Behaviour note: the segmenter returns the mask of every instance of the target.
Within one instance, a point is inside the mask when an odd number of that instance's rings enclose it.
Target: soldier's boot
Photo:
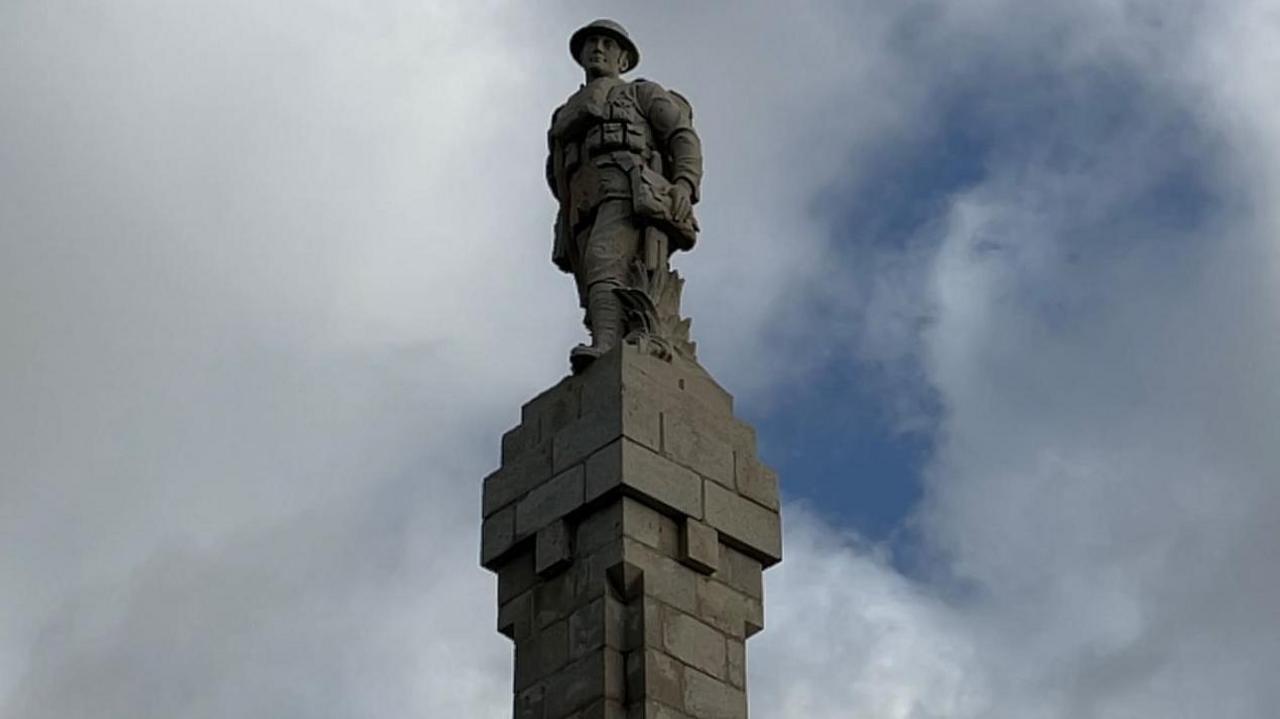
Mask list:
[[[596,359],[614,348],[618,342],[622,323],[622,308],[621,303],[611,283],[601,282],[591,286],[588,291],[588,308],[590,316],[592,337],[591,345],[580,344],[570,352],[570,362],[574,372],[580,372]]]

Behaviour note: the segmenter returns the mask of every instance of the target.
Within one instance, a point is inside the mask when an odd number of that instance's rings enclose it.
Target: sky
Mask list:
[[[478,567],[480,479],[497,466],[499,435],[519,421],[519,405],[565,374],[567,349],[583,338],[572,282],[549,264],[553,202],[542,175],[548,115],[582,80],[565,47],[573,29],[601,15],[622,21],[642,49],[637,72],[691,98],[706,157],[699,248],[677,259],[701,362],[736,396],[739,415],[759,428],[761,455],[781,473],[786,560],[767,574],[766,628],[748,646],[752,715],[782,719],[1118,719],[1157,717],[1266,719],[1280,703],[1280,381],[1280,94],[1280,3],[1252,0],[915,1],[635,3],[11,0],[0,6],[0,563],[0,716],[22,719],[85,717],[510,717],[511,645],[494,631],[495,579]]]

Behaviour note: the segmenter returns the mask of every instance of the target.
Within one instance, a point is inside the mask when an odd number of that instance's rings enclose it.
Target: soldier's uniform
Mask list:
[[[574,275],[597,349],[616,342],[622,318],[612,290],[633,285],[633,273],[658,251],[664,271],[668,252],[693,247],[698,229],[691,214],[680,222],[672,218],[670,196],[673,182],[687,183],[691,202],[697,202],[702,172],[701,140],[693,130],[691,109],[683,97],[647,80],[627,81],[617,77],[598,77],[585,84],[554,112],[549,132],[548,183],[560,203],[552,260],[559,268]],[[662,244],[660,251],[645,245]],[[578,33],[594,29],[592,24]]]

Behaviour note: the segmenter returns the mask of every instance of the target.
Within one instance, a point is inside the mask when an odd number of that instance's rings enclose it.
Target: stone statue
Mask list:
[[[701,143],[692,126],[692,108],[683,96],[646,79],[624,80],[620,76],[638,65],[639,51],[622,26],[612,20],[596,20],[573,33],[569,45],[572,56],[585,70],[585,83],[553,113],[548,138],[547,180],[559,204],[552,260],[557,267],[574,276],[592,342],[572,349],[570,362],[576,373],[624,340],[662,358],[671,359],[673,351],[693,360],[694,346],[689,339],[689,321],[678,316],[683,279],[667,265],[671,252],[692,249],[699,229],[691,207],[698,202],[702,168]]]

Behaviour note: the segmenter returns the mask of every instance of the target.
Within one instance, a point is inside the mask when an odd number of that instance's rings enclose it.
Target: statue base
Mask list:
[[[678,356],[665,361],[625,342],[524,405],[521,424],[502,436],[502,467],[484,480],[481,564],[498,575],[498,630],[515,642],[515,714],[516,719],[745,719],[747,715],[745,640],[763,628],[763,570],[782,559],[777,476],[757,460],[754,429],[733,417],[731,397],[698,364]]]

